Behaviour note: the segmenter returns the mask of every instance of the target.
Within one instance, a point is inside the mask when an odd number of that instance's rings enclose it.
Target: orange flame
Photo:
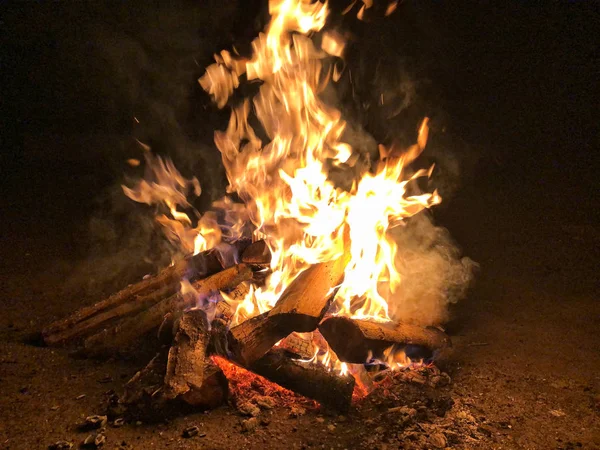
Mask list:
[[[269,0],[271,20],[265,31],[254,40],[252,57],[246,59],[221,51],[199,82],[221,109],[227,104],[244,73],[249,82],[262,81],[257,95],[233,107],[227,130],[215,132],[215,143],[221,154],[229,183],[228,192],[238,194],[245,205],[236,205],[227,198],[215,206],[235,213],[228,230],[241,230],[245,223],[252,222],[255,239],[265,239],[271,253],[270,274],[263,285],[250,290],[247,296],[238,306],[234,324],[271,309],[287,286],[311,264],[337,258],[344,252],[343,229],[349,228],[351,259],[335,300],[336,314],[389,321],[388,304],[403,281],[395,263],[402,251],[389,230],[402,224],[403,220],[442,201],[437,192],[409,194],[409,184],[418,178],[430,176],[434,167],[407,175],[406,166],[417,158],[427,145],[428,119],[424,119],[418,131],[417,142],[408,149],[380,148],[381,161],[370,169],[356,164],[360,156],[349,144],[341,140],[346,125],[340,112],[322,101],[318,95],[329,81],[328,58],[342,56],[345,43],[339,33],[324,33],[320,50],[313,44],[312,36],[324,28],[328,12],[327,4],[308,0]],[[123,188],[133,200],[166,205],[170,214],[158,218],[190,253],[215,245],[222,239],[222,227],[211,212],[199,217],[197,226],[192,227],[192,219],[176,207],[190,208],[183,191],[191,186],[195,196],[201,193],[197,180],[184,180],[171,163],[148,157],[147,161],[158,181],[151,183],[143,181],[134,189]],[[330,177],[331,167],[346,171],[351,179],[350,188],[342,189]],[[326,349],[320,362],[342,371],[350,370]],[[258,119],[264,133],[256,133],[249,121],[252,115]],[[372,2],[363,0],[362,11],[371,7]],[[266,136],[268,141],[264,143],[258,135]]]

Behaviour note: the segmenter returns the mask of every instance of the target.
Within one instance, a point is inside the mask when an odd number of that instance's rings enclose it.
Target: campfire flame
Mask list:
[[[322,101],[319,95],[331,80],[339,78],[338,66],[345,47],[344,39],[335,32],[323,32],[328,14],[327,4],[305,0],[269,0],[271,20],[266,29],[253,41],[251,57],[247,60],[223,50],[199,81],[220,109],[231,103],[231,116],[227,130],[215,132],[215,144],[221,153],[229,184],[228,193],[237,195],[244,203],[235,203],[228,196],[213,205],[226,213],[226,225],[211,211],[201,215],[189,204],[188,197],[202,193],[197,179],[186,180],[170,162],[146,152],[147,177],[132,188],[123,187],[125,194],[135,201],[160,205],[167,211],[156,216],[171,241],[178,243],[184,253],[194,253],[240,237],[245,225],[252,224],[255,239],[264,239],[271,252],[270,274],[263,285],[252,289],[238,305],[233,325],[272,308],[288,285],[312,264],[333,260],[348,252],[351,256],[343,281],[337,292],[332,314],[389,321],[389,303],[403,280],[395,262],[402,249],[389,231],[411,216],[441,202],[438,192],[414,193],[415,179],[431,175],[433,167],[409,173],[406,168],[425,148],[429,131],[427,118],[423,120],[416,134],[416,143],[408,148],[380,148],[380,161],[372,164],[342,139],[346,124],[340,111]],[[237,87],[246,82],[261,83],[256,96],[236,104],[231,97]],[[322,349],[314,359],[343,372],[350,370],[327,349]],[[331,177],[335,170],[351,181],[343,188]],[[256,118],[263,129],[255,130],[249,121]],[[393,11],[397,2],[392,2],[388,10]]]

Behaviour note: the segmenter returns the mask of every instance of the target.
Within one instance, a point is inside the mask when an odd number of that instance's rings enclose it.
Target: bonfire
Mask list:
[[[339,110],[322,100],[320,94],[338,80],[344,69],[344,34],[327,28],[328,4],[303,0],[270,0],[270,23],[254,41],[249,59],[223,49],[198,82],[220,108],[231,108],[231,118],[225,131],[215,131],[215,145],[221,153],[229,184],[225,196],[202,214],[193,207],[193,199],[201,194],[200,181],[183,177],[171,161],[156,155],[144,143],[146,178],[122,189],[131,200],[156,206],[158,222],[177,249],[170,266],[93,305],[85,307],[45,328],[43,335],[47,345],[82,344],[80,352],[87,356],[110,356],[133,349],[145,335],[165,345],[151,362],[128,382],[122,402],[164,404],[180,401],[197,407],[213,407],[226,400],[229,390],[228,379],[245,369],[326,406],[345,412],[353,399],[368,393],[370,375],[381,369],[388,371],[447,357],[452,345],[433,316],[430,323],[410,319],[409,311],[416,303],[405,288],[409,275],[402,235],[408,219],[442,202],[437,190],[423,191],[420,181],[431,176],[435,167],[415,167],[428,141],[429,121],[425,116],[415,131],[414,144],[405,148],[398,145],[380,146],[376,157],[345,141],[346,124]],[[239,96],[240,85],[256,84],[254,97]],[[364,2],[360,16],[371,3]]]

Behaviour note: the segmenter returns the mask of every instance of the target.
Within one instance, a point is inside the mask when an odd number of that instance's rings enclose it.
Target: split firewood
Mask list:
[[[250,290],[250,285],[247,281],[239,284],[236,288],[227,293],[225,297],[218,301],[214,308],[213,318],[210,329],[210,340],[208,350],[210,354],[226,356],[228,352],[227,347],[227,334],[232,319],[237,309],[237,305],[245,299]]]
[[[250,370],[278,384],[299,394],[315,400],[325,406],[333,408],[341,412],[346,412],[350,406],[355,383],[353,375],[339,375],[331,372],[321,365],[300,362],[290,359],[284,350],[272,350],[249,366]]]
[[[184,313],[178,324],[178,329],[168,355],[168,360],[164,382],[165,386],[164,395],[170,399],[185,394],[191,390],[198,391],[202,387],[207,346],[209,339],[209,323],[203,310],[194,309]]]
[[[222,270],[217,250],[209,250],[181,260],[166,268],[156,275],[129,286],[99,303],[79,309],[69,316],[54,322],[42,331],[42,335],[46,344],[51,346],[63,344],[86,336],[116,319],[127,317],[144,310],[178,292],[180,288],[181,279],[185,277],[192,281],[215,273]]]
[[[242,254],[241,258],[241,262],[252,265],[267,266],[271,263],[271,254],[269,249],[264,240],[260,240],[251,244],[246,248]]]
[[[110,356],[124,349],[129,344],[154,329],[160,326],[164,318],[169,312],[182,311],[195,306],[199,297],[207,296],[220,290],[232,289],[243,281],[249,280],[252,276],[252,270],[245,264],[239,264],[212,275],[204,279],[197,281],[192,284],[194,292],[178,293],[133,316],[120,321],[114,326],[103,330],[87,338],[84,342],[84,348],[79,354],[91,357]]]
[[[336,260],[316,264],[311,266],[303,272],[287,287],[274,307],[268,312],[255,317],[231,329],[228,338],[229,348],[235,360],[246,367],[261,357],[279,341],[293,332],[307,332],[314,331],[329,308],[335,293],[335,287],[341,284],[346,266],[350,258],[349,251]]]
[[[344,362],[351,363],[365,363],[369,357],[382,358],[385,350],[391,346],[419,345],[426,348],[433,352],[434,356],[447,354],[451,348],[451,342],[449,337],[439,329],[431,327],[422,327],[417,325],[384,323],[360,319],[356,320],[343,317],[332,317],[323,321],[319,326],[319,330],[339,359]]]
[[[269,311],[244,321],[240,324],[231,328],[227,336],[227,340],[228,348],[232,355],[234,360],[245,367],[249,367],[251,363],[263,356],[266,353],[278,342],[290,334],[293,330],[289,328],[283,327],[279,321],[269,316]]]

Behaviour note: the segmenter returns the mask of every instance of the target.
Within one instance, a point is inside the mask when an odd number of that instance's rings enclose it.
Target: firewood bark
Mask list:
[[[42,335],[46,344],[52,346],[64,344],[88,335],[113,320],[126,317],[146,309],[176,293],[180,287],[180,282],[183,277],[193,280],[210,275],[222,270],[217,251],[210,250],[184,259],[164,269],[157,274],[125,288],[101,302],[79,309],[72,314],[51,324],[42,331]]]
[[[217,291],[231,289],[243,281],[249,280],[252,276],[252,271],[247,265],[239,264],[212,275],[206,278],[192,283],[195,291],[184,294],[178,293],[133,316],[120,321],[114,326],[103,330],[87,338],[84,342],[84,347],[80,355],[89,357],[110,356],[125,348],[129,343],[141,337],[150,331],[160,326],[166,314],[170,312],[180,311],[195,306],[198,296],[205,296]]]
[[[341,412],[346,412],[350,406],[355,383],[355,379],[350,375],[340,375],[330,372],[321,365],[297,362],[289,358],[284,351],[277,349],[269,352],[250,366],[250,370],[278,384],[299,394],[315,400],[325,406],[333,408]]]
[[[207,346],[209,339],[209,323],[203,310],[195,309],[184,313],[178,324],[178,329],[169,352],[165,378],[164,382],[165,386],[164,394],[169,400],[192,390],[198,391],[202,387]]]
[[[416,345],[424,347],[435,353],[447,354],[451,347],[451,342],[449,337],[439,329],[431,327],[425,328],[417,325],[403,324],[383,323],[361,319],[355,320],[343,317],[332,317],[323,321],[319,326],[319,330],[341,361],[349,363],[364,363],[370,355],[376,358],[381,358],[385,349],[393,345]]]

